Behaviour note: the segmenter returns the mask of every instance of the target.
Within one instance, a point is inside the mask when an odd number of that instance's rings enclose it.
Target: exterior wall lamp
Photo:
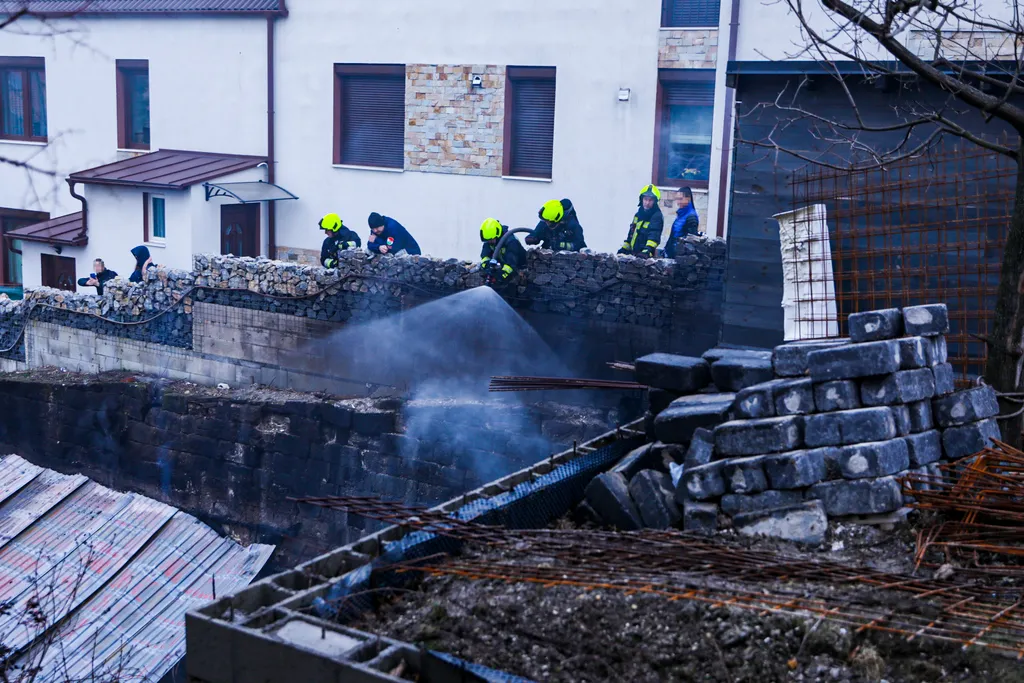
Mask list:
[[[620,88],[618,92],[618,101],[623,101],[621,102],[629,101],[631,92],[630,88]]]

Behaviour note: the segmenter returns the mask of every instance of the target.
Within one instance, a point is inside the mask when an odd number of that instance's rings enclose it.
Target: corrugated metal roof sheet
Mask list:
[[[34,466],[11,454],[0,459],[0,597],[14,605],[0,620],[5,646],[14,648],[20,668],[39,670],[38,682],[108,678],[115,674],[119,680],[159,680],[185,653],[184,613],[212,600],[214,579],[221,595],[248,585],[270,557],[274,547],[256,544],[246,548],[220,536],[196,519],[169,506],[140,495],[112,491],[80,475],[68,476]],[[34,610],[42,610],[44,619],[37,622],[25,617]]]
[[[87,242],[87,235],[84,229],[83,212],[77,212],[19,228],[7,233],[10,237],[24,240],[71,246],[84,246]]]
[[[182,190],[203,181],[226,176],[239,171],[249,169],[266,162],[266,157],[220,154],[174,150],[161,150],[71,174],[70,180],[87,184],[94,184]]]
[[[33,13],[47,15],[59,14],[66,15],[140,14],[157,13],[205,13],[222,14],[279,13],[285,11],[285,0],[0,0],[0,14],[12,14],[24,8]]]

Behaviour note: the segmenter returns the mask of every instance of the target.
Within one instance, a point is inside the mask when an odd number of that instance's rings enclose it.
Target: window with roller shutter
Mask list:
[[[720,2],[716,0],[662,0],[662,27],[719,27]]]
[[[714,70],[661,70],[659,74],[657,117],[656,121],[655,180],[658,184],[707,187],[710,171],[714,109]]]
[[[405,65],[335,64],[335,114],[334,163],[339,164],[402,169],[404,166],[405,102]]]
[[[506,110],[504,135],[505,151],[503,162],[503,175],[510,176],[551,178],[552,172],[555,96],[556,84],[554,67],[508,67],[506,83]]]

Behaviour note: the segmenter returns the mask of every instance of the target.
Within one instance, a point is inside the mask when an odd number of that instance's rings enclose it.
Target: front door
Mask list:
[[[260,203],[252,204],[238,204],[222,205],[221,210],[221,254],[227,255],[256,257],[260,255]]]
[[[76,291],[75,265],[77,261],[73,258],[46,254],[41,254],[41,285],[69,291]]]

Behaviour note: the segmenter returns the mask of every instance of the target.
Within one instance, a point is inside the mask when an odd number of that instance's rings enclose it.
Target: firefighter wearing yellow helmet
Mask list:
[[[583,229],[579,222],[574,207],[568,198],[560,200],[550,200],[544,204],[538,213],[539,221],[536,227],[525,239],[526,244],[531,245],[540,244],[542,248],[557,251],[578,251],[587,247],[583,235]]]
[[[321,265],[327,268],[334,268],[338,266],[339,253],[347,249],[358,249],[361,245],[361,240],[358,234],[344,226],[340,217],[335,213],[328,213],[320,219],[318,226],[326,235],[322,245],[320,259]]]
[[[481,255],[481,268],[485,273],[489,284],[505,283],[526,264],[527,255],[525,249],[514,235],[508,237],[501,246],[500,252],[496,253],[497,245],[508,229],[497,220],[493,218],[487,218],[482,224],[480,230],[480,236],[483,243]]]
[[[626,239],[618,253],[651,258],[655,257],[661,238],[664,225],[664,220],[659,204],[661,196],[660,190],[652,184],[648,184],[640,192],[638,208],[629,229]]]

